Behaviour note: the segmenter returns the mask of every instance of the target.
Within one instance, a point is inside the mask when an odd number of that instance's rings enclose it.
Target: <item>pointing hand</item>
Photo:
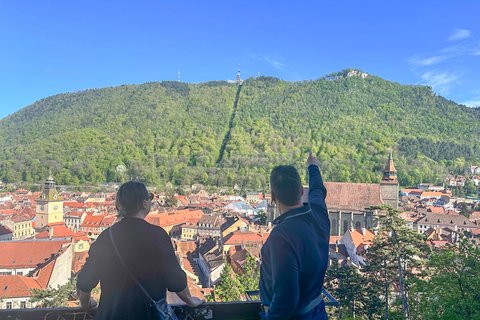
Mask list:
[[[319,166],[319,162],[317,158],[314,156],[313,155],[312,151],[310,151],[309,154],[308,158],[306,162],[307,169],[310,165],[314,165]]]

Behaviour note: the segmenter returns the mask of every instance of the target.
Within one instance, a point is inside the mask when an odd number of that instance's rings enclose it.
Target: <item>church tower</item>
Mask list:
[[[43,192],[38,200],[36,200],[36,219],[35,228],[40,229],[44,228],[48,224],[59,222],[63,222],[63,199],[59,195],[56,189],[56,184],[53,178],[50,174],[45,183],[45,187]]]
[[[380,190],[382,199],[385,204],[393,205],[393,208],[398,209],[399,193],[399,185],[397,177],[397,172],[393,164],[393,158],[391,152],[389,158],[384,170],[382,180],[380,184]]]

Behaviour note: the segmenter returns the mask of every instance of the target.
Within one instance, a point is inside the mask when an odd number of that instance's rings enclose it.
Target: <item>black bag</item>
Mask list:
[[[171,306],[166,303],[166,299],[164,298],[160,300],[156,301],[150,298],[151,300],[150,307],[154,308],[156,310],[154,310],[158,320],[179,320],[171,307]]]
[[[166,297],[157,301],[153,300],[145,289],[131,272],[125,264],[117,248],[113,238],[111,227],[109,229],[109,235],[116,253],[121,263],[125,269],[132,278],[141,289],[144,293],[150,302],[149,306],[153,309],[158,320],[178,320],[176,315],[171,306],[166,303]]]

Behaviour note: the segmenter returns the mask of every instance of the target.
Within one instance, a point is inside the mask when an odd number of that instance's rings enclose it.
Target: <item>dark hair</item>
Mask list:
[[[270,177],[271,192],[275,195],[276,200],[288,206],[292,206],[297,204],[301,201],[302,191],[303,186],[302,185],[300,177],[296,169],[292,166],[276,166],[272,171]]]
[[[130,181],[121,185],[116,195],[116,207],[118,212],[118,216],[121,217],[135,215],[141,208],[143,202],[149,195],[145,185],[139,182]]]

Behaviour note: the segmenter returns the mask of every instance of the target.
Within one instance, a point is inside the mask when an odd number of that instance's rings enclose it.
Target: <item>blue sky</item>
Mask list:
[[[356,68],[392,81],[408,84],[423,84],[432,86],[435,92],[457,102],[472,106],[480,106],[480,1],[310,1],[120,1],[78,1],[0,0],[0,119],[42,98],[60,93],[125,84],[139,84],[150,81],[175,80],[180,69],[181,81],[195,83],[216,80],[235,79],[239,62],[243,79],[258,74],[277,77],[289,81],[316,79],[323,75],[347,68]]]

